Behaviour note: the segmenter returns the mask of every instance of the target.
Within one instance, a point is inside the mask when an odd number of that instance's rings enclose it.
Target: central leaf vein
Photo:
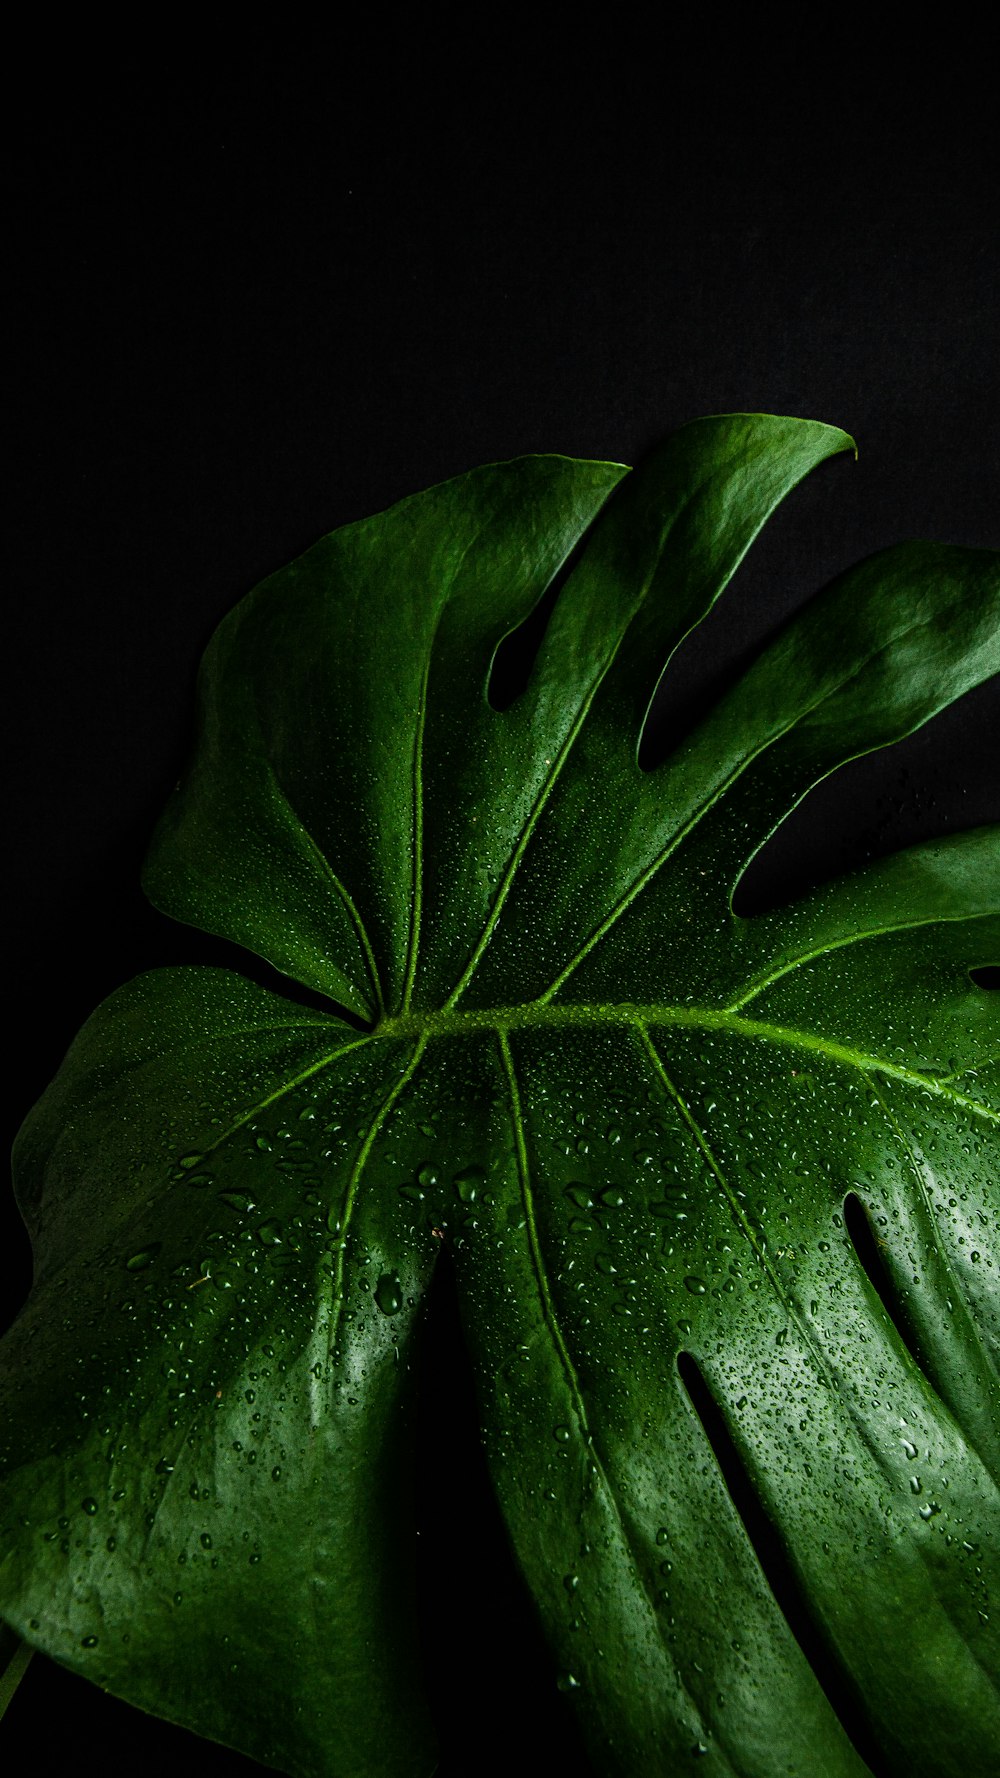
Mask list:
[[[727,1009],[625,1002],[547,1005],[535,1001],[523,1005],[461,1011],[447,1006],[437,1013],[411,1015],[383,1021],[374,1031],[375,1036],[465,1037],[481,1030],[503,1033],[518,1029],[581,1029],[613,1025],[674,1027],[722,1031],[754,1041],[762,1041],[817,1055],[831,1062],[852,1067],[866,1075],[878,1074],[938,1097],[1000,1127],[1000,1114],[985,1102],[954,1090],[944,1078],[801,1029],[748,1018]]]

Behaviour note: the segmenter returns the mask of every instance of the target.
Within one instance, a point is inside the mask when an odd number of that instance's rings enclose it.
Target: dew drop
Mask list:
[[[697,1276],[690,1275],[684,1278],[684,1284],[689,1293],[696,1296],[701,1296],[706,1294],[706,1286],[704,1280]]]
[[[564,1444],[569,1442],[571,1437],[570,1428],[564,1424],[558,1424],[553,1429],[553,1437],[559,1443]]]
[[[222,1191],[219,1195],[222,1201],[240,1213],[248,1213],[255,1208],[255,1201],[249,1192],[237,1190]]]
[[[387,1316],[393,1316],[399,1312],[403,1304],[403,1294],[400,1279],[396,1273],[385,1273],[378,1280],[375,1291],[375,1302],[380,1311]]]
[[[193,1151],[178,1157],[177,1166],[186,1171],[192,1171],[198,1167],[202,1162],[204,1157],[201,1152]]]
[[[278,1220],[273,1218],[267,1220],[257,1228],[257,1237],[261,1244],[267,1247],[273,1247],[281,1244],[283,1239],[281,1225]]]
[[[98,1502],[92,1497],[87,1497],[82,1500],[81,1505],[82,1509],[87,1515],[92,1516],[96,1514],[98,1510]]]
[[[134,1253],[125,1260],[126,1269],[135,1272],[141,1271],[153,1263],[162,1248],[162,1243],[153,1243],[148,1247]]]
[[[464,1169],[455,1176],[453,1182],[455,1190],[461,1202],[465,1204],[473,1203],[486,1178],[485,1170],[475,1166],[471,1166]]]

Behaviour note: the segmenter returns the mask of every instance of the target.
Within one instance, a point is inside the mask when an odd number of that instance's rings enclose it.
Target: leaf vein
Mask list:
[[[924,926],[967,923],[990,916],[962,914],[947,916],[936,913],[932,917],[906,920],[892,926],[880,926],[856,930],[840,938],[828,940],[823,944],[804,951],[782,965],[759,977],[752,979],[745,992],[728,1004],[724,1010],[735,1013],[775,983],[802,966],[842,948],[899,932],[914,931]]]
[[[321,872],[328,880],[341,900],[354,927],[367,967],[379,1014],[384,1016],[385,1004],[380,977],[372,945],[363,919],[348,889],[299,816],[287,792],[277,777],[273,764],[268,761],[269,774],[274,787],[293,820],[301,838],[311,853]]]
[[[422,917],[424,824],[423,819],[423,756],[427,701],[431,663],[438,625],[429,645],[420,690],[412,762],[413,823],[411,911],[407,961],[403,990],[402,1005],[404,1012],[409,1009],[416,975]]]
[[[464,970],[444,1005],[446,1010],[454,1007],[471,980],[496,927],[520,865],[535,829],[579,734],[596,694],[616,656],[622,639],[619,634],[594,679],[541,787],[506,868],[482,932]]]
[[[902,640],[919,630],[933,627],[934,616],[914,622],[906,622],[834,684],[825,686],[813,702],[795,713],[786,724],[769,734],[740,760],[711,795],[703,800],[640,874],[538,999],[543,1004],[550,999],[608,933],[688,836],[728,792],[754,761],[808,719],[829,700],[861,677],[868,667]],[[746,861],[744,870],[782,822],[783,815]],[[836,765],[817,780],[831,775]]]
[[[572,1404],[593,1463],[593,1474],[598,1478],[626,1545],[638,1556],[637,1536],[623,1511],[590,1425],[580,1382],[555,1311],[535,1218],[527,1145],[519,1085],[507,1033],[501,1029],[498,1039],[510,1097],[512,1126],[514,1131],[519,1185],[528,1234],[529,1250],[543,1308],[543,1315],[565,1376]],[[641,1593],[659,1633],[659,1618],[653,1594],[642,1572],[641,1563],[637,1562],[636,1573]],[[690,1702],[694,1702],[675,1665],[676,1676]]]
[[[422,1058],[427,1042],[427,1038],[419,1038],[408,1064],[384,1097],[373,1117],[353,1163],[343,1198],[338,1231],[337,1258],[328,1296],[321,1296],[320,1314],[327,1319],[326,1355],[329,1363],[336,1348],[344,1299],[343,1281],[346,1262],[347,1238],[361,1179],[373,1145],[390,1111],[411,1080]],[[315,1424],[321,1404],[319,1393],[319,1379],[314,1379],[316,1387],[311,1389],[311,1407]]]
[[[676,1085],[667,1073],[647,1031],[640,1025],[639,1030],[657,1075],[677,1108],[692,1140],[698,1148],[729,1204],[734,1221],[748,1241],[757,1260],[772,1286],[783,1309],[799,1330],[804,1345],[813,1357],[818,1371],[834,1398],[842,1404],[857,1437],[881,1473],[890,1480],[896,1479],[878,1439],[851,1393],[844,1397],[838,1372],[832,1367],[814,1329],[774,1268],[769,1257],[757,1239],[744,1211],[723,1172],[708,1140]]]

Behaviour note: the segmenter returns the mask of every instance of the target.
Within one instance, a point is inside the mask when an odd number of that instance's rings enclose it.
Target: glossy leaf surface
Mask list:
[[[0,1612],[18,1634],[122,1696],[294,1774],[422,1774],[435,1758],[415,1651],[407,1471],[418,1316],[441,1245],[452,1249],[492,1473],[516,1554],[601,1770],[639,1772],[863,1774],[852,1713],[885,1773],[985,1774],[997,1742],[997,1150],[998,1004],[969,974],[1000,955],[1000,846],[994,829],[920,846],[753,920],[735,916],[731,896],[750,859],[811,786],[845,761],[907,735],[1000,665],[1000,576],[994,554],[930,545],[897,546],[847,572],[786,627],[662,765],[639,769],[638,738],[664,664],[714,604],[772,509],[812,467],[852,442],[829,426],[762,416],[728,416],[686,426],[638,471],[540,456],[475,472],[329,537],[237,606],[205,655],[199,749],[153,840],[146,888],[163,910],[248,947],[330,1004],[321,1012],[220,968],[164,969],[137,978],[94,1013],[18,1140],[16,1183],[37,1254],[34,1291],[3,1347]],[[524,690],[502,711],[488,699],[495,651],[551,587],[556,597]],[[799,1643],[755,1547],[748,1498],[768,1524],[813,1635]]]

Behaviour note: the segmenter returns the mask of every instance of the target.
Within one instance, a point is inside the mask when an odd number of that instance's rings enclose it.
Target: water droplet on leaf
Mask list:
[[[222,1201],[238,1212],[247,1213],[255,1209],[255,1201],[249,1192],[236,1190],[222,1191],[219,1195]]]
[[[126,1259],[126,1269],[135,1272],[140,1271],[152,1264],[161,1250],[163,1243],[153,1243],[148,1247],[134,1253]]]
[[[386,1273],[379,1278],[375,1291],[375,1300],[377,1306],[384,1315],[391,1316],[397,1314],[403,1305],[403,1294],[400,1279],[396,1273]]]
[[[475,1201],[478,1192],[485,1181],[486,1175],[484,1168],[471,1166],[464,1169],[455,1176],[453,1182],[457,1194],[461,1202],[469,1204]]]

